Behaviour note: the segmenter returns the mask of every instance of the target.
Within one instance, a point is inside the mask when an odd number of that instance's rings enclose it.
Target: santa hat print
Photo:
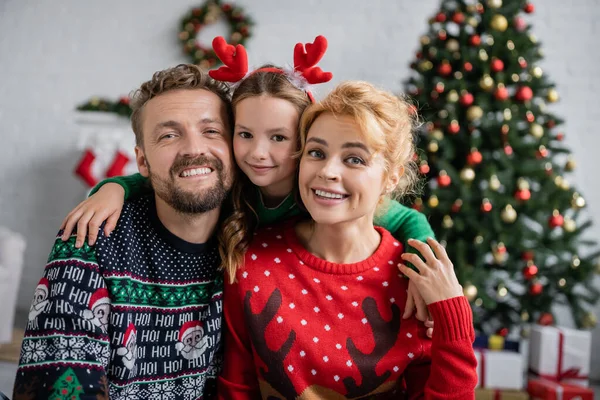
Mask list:
[[[200,321],[189,321],[185,323],[184,324],[180,329],[179,340],[181,342],[188,335],[196,331],[203,331],[202,322]]]
[[[128,344],[131,340],[135,340],[137,333],[136,329],[133,323],[129,323],[129,324],[124,336],[122,346],[126,348]]]
[[[44,290],[47,295],[49,291],[49,282],[47,278],[41,278],[36,288],[36,290]]]
[[[100,305],[106,304],[110,304],[110,300],[108,290],[105,288],[98,288],[93,294],[90,299],[89,304],[89,309],[92,310],[96,307]]]

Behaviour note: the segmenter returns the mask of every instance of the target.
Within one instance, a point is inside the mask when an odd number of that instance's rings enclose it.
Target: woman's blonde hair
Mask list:
[[[328,113],[337,116],[350,116],[355,120],[368,146],[383,157],[386,174],[393,172],[400,172],[400,180],[393,192],[389,193],[390,197],[399,197],[413,194],[418,180],[417,166],[413,159],[415,152],[415,139],[417,118],[415,108],[404,99],[363,81],[346,81],[338,85],[321,101],[309,106],[302,115],[300,123],[300,132],[301,152],[304,148],[308,133],[312,125],[321,114]]]
[[[252,198],[252,183],[240,170],[231,192],[232,212],[225,220],[221,228],[220,241],[224,247],[221,253],[222,262],[230,282],[234,282],[237,270],[243,265],[245,254],[258,223],[258,217],[250,202]],[[293,104],[300,116],[310,103],[310,99],[305,91],[300,89],[291,83],[289,79],[283,74],[270,71],[258,71],[253,73],[245,79],[241,83],[235,90],[232,97],[232,104],[235,116],[235,107],[244,99],[261,96],[269,96],[285,100]],[[265,65],[260,68],[269,68],[273,65]]]

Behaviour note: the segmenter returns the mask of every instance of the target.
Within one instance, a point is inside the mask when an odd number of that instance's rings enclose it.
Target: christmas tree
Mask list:
[[[79,395],[83,393],[82,387],[77,378],[73,370],[74,369],[69,368],[58,379],[54,384],[49,399],[62,399],[77,400],[81,397]]]
[[[600,294],[593,284],[594,272],[598,272],[596,243],[581,235],[592,224],[579,214],[585,203],[582,193],[571,186],[566,175],[575,168],[575,162],[563,142],[564,135],[559,128],[562,122],[546,105],[558,101],[558,92],[537,63],[542,59],[542,52],[525,18],[534,11],[534,5],[523,0],[489,0],[480,2],[464,0],[443,0],[439,12],[430,20],[428,33],[421,37],[421,46],[411,67],[417,72],[407,82],[407,91],[414,99],[423,120],[416,158],[420,171],[428,182],[421,197],[415,199],[413,206],[427,215],[439,239],[445,243],[467,297],[473,306],[476,328],[481,332],[505,334],[530,322],[553,323],[553,305],[568,304],[578,327],[592,328],[597,321],[592,309]]]

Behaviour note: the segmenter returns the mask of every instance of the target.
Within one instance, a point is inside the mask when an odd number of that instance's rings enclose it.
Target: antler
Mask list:
[[[213,39],[212,45],[215,52],[224,65],[216,70],[209,71],[209,75],[214,79],[229,82],[236,82],[244,78],[244,77],[248,71],[248,60],[246,51],[243,45],[239,44],[235,46],[227,44],[226,40],[223,37],[219,36]]]
[[[294,49],[294,69],[301,72],[302,76],[306,79],[309,84],[314,84],[327,82],[332,79],[332,72],[323,72],[320,67],[314,66],[320,61],[327,49],[327,41],[325,37],[320,35],[316,37],[313,43],[297,43]]]

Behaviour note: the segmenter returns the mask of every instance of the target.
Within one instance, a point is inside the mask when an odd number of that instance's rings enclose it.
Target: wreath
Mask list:
[[[88,101],[77,106],[78,111],[107,112],[116,114],[123,117],[130,117],[132,113],[132,110],[130,106],[130,100],[128,96],[122,96],[118,101],[114,101],[109,99],[103,98],[93,97]]]
[[[223,3],[219,0],[211,0],[206,2],[201,6],[192,9],[181,21],[179,38],[183,46],[184,53],[196,64],[205,69],[208,69],[220,63],[219,59],[211,47],[205,47],[196,40],[198,33],[204,26],[209,25],[217,21],[220,17],[225,17],[230,27],[230,34],[227,42],[233,45],[240,44],[244,45],[246,41],[251,35],[251,28],[254,24],[252,20],[244,14],[243,9],[228,3]]]

